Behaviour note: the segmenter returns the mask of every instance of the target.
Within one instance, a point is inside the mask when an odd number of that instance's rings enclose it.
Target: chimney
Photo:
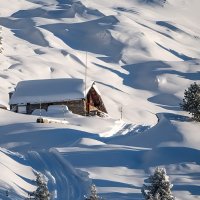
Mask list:
[[[10,100],[14,92],[15,91],[11,91],[10,93],[9,91],[9,100]]]

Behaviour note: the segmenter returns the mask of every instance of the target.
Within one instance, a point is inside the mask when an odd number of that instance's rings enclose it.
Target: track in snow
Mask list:
[[[112,130],[108,132],[100,134],[102,135],[100,136],[108,137],[112,137],[112,136],[116,137],[120,137],[124,135],[132,134],[136,134],[141,133],[145,131],[151,127],[147,125],[138,125],[129,123],[125,123],[118,121],[119,122],[114,125],[116,126],[113,126]]]
[[[28,153],[28,160],[30,160],[32,167],[39,172],[40,172],[45,175],[48,179],[48,187],[50,192],[52,193],[53,199],[64,200],[78,200],[82,200],[84,195],[87,193],[87,188],[89,184],[89,179],[85,172],[81,172],[77,170],[74,169],[67,161],[63,159],[55,149],[51,149],[53,150],[47,151],[45,150],[41,152],[38,152],[32,151]]]
[[[118,130],[115,135],[116,136],[126,135],[127,134],[132,133],[134,134],[143,132],[149,128],[150,128],[149,126],[145,126],[144,124],[144,126],[140,125],[128,124],[124,124],[121,129]]]

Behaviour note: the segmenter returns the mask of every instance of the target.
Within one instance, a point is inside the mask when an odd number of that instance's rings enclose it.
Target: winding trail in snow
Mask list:
[[[110,131],[106,132],[100,134],[101,136],[107,138],[109,140],[117,137],[121,137],[122,136],[131,134],[132,135],[143,133],[145,131],[151,128],[151,126],[147,125],[138,125],[130,123],[128,123],[121,121],[116,121],[114,126],[113,127]]]
[[[87,193],[87,188],[89,185],[89,181],[88,174],[85,173],[74,169],[71,165],[71,164],[66,161],[66,159],[63,159],[55,149],[51,149],[48,151],[46,150],[39,152],[32,151],[28,152],[27,158],[30,162],[33,168],[39,172],[40,172],[46,176],[48,180],[48,187],[53,197],[53,199],[64,200],[72,200],[70,199],[82,200],[84,195]]]

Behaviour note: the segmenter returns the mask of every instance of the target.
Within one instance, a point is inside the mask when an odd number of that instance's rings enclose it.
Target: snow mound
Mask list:
[[[106,144],[100,141],[94,139],[86,138],[82,138],[78,140],[70,146],[74,147],[89,146],[99,146],[106,145]]]

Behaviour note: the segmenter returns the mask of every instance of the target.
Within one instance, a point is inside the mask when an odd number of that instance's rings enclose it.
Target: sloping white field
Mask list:
[[[35,182],[36,178],[35,174],[36,170],[44,175],[43,176],[48,183],[48,187],[51,192],[51,197],[54,199],[81,199],[87,191],[91,182],[88,177],[88,173],[83,172],[79,170],[74,169],[68,162],[61,157],[55,149],[51,149],[49,152],[44,150],[39,152],[31,151],[25,157],[19,154],[13,153],[2,148],[0,150],[0,199],[4,200],[13,199],[19,200],[23,199],[28,198],[30,193],[36,190],[36,184]]]
[[[83,137],[83,135],[93,138],[100,138],[100,136],[105,136],[108,131],[112,136],[116,131],[120,130],[124,122],[118,123],[118,129],[112,130],[115,123],[114,119],[94,117],[89,118],[73,114],[69,114],[62,118],[58,118],[58,121],[63,120],[69,123],[58,123],[40,124],[36,123],[38,116],[30,116],[19,114],[14,113],[0,109],[0,125],[1,133],[0,131],[1,138],[0,143],[1,147],[25,153],[30,150],[36,150],[48,149],[54,147],[59,147],[66,146],[70,145],[75,142],[79,139]]]
[[[3,45],[4,50],[0,57],[0,104],[8,106],[8,92],[12,91],[18,82],[22,80],[52,78],[85,78],[86,50],[87,52],[87,85],[91,80],[95,81],[102,95],[103,100],[111,118],[87,118],[69,114],[65,116],[59,116],[59,120],[66,120],[68,124],[35,124],[37,116],[27,116],[0,110],[0,146],[4,148],[19,152],[27,156],[33,164],[33,168],[43,172],[48,177],[51,191],[61,194],[62,187],[58,187],[69,179],[72,186],[72,192],[67,198],[65,193],[61,196],[56,196],[60,200],[68,198],[81,199],[85,182],[84,180],[78,190],[78,196],[72,195],[78,179],[69,178],[72,171],[56,185],[53,180],[61,176],[52,163],[62,163],[58,169],[63,173],[70,169],[65,165],[65,161],[70,161],[75,167],[88,172],[102,194],[107,199],[141,199],[140,189],[144,179],[157,166],[165,166],[174,185],[174,192],[178,199],[200,199],[199,160],[200,124],[191,121],[186,113],[180,111],[179,104],[183,97],[184,90],[194,81],[200,81],[200,56],[199,49],[200,43],[199,8],[200,4],[199,0],[129,0],[121,1],[113,0],[107,1],[103,0],[99,1],[83,0],[79,2],[71,0],[51,0],[47,1],[21,0],[14,0],[1,3],[0,23],[2,27]],[[22,189],[31,191],[31,186],[19,180],[19,184],[15,185],[15,191],[23,195]],[[16,178],[16,174],[12,173],[11,178],[5,180],[8,186],[5,183],[1,184],[1,188],[13,187],[12,179]],[[50,148],[58,148],[60,158],[52,159]],[[2,162],[12,156],[7,153]],[[121,116],[121,109],[123,122],[119,120]],[[29,177],[28,171],[23,175]],[[40,166],[39,161],[44,161]],[[76,177],[82,177],[81,173]]]
[[[21,199],[20,196],[27,196],[27,192],[29,191],[33,191],[37,188],[34,185],[35,175],[34,175],[32,167],[30,167],[29,163],[19,154],[15,154],[9,151],[2,148],[0,148],[0,199],[17,199]],[[6,191],[8,191],[8,197],[6,198]]]
[[[83,117],[71,116],[65,119],[71,122],[67,124],[37,124],[35,121],[38,116],[28,116],[1,110],[1,118],[0,122],[1,126],[1,146],[5,148],[20,152],[25,156],[28,163],[33,169],[43,173],[47,177],[49,189],[53,195],[55,199],[82,199],[84,194],[86,194],[91,181],[97,185],[99,193],[106,199],[117,199],[121,198],[126,199],[142,199],[140,190],[144,180],[154,170],[156,166],[165,166],[172,182],[174,185],[173,192],[178,199],[199,199],[199,189],[200,185],[199,178],[199,142],[198,131],[200,125],[194,122],[188,121],[187,117],[180,116],[173,114],[159,114],[159,123],[154,127],[142,132],[140,127],[127,135],[112,137],[101,137],[94,131],[99,129],[99,124],[103,125],[104,130],[109,128],[112,130],[113,121],[103,123],[103,119],[94,118],[90,119]],[[7,187],[15,196],[9,199],[22,199],[26,196],[27,192],[18,191],[18,181],[20,186],[29,192],[34,190],[33,184],[29,186],[29,182],[21,185],[20,179],[16,179],[16,166],[23,171],[23,176],[29,177],[30,171],[25,171],[23,165],[19,165],[20,161],[15,159],[15,164],[8,165],[6,160],[12,158],[11,151],[6,157],[1,155],[2,161],[6,167],[15,172],[7,177],[7,171],[3,167],[1,177],[4,182],[1,186],[4,195]],[[16,184],[12,187],[12,181],[16,180]],[[96,124],[91,127],[90,126],[91,121]],[[125,127],[121,126],[122,132]],[[7,199],[3,195],[2,199]],[[191,134],[189,136],[186,130]],[[57,151],[53,148],[57,147]],[[90,132],[87,128],[90,127]]]
[[[142,199],[141,191],[141,187],[145,178],[154,171],[156,166],[165,166],[172,182],[174,186],[172,190],[177,199],[199,199],[199,157],[200,153],[197,149],[182,147],[159,147],[151,149],[144,148],[130,147],[119,145],[96,145],[96,141],[92,147],[90,139],[88,141],[89,145],[83,145],[75,144],[74,146],[66,148],[59,148],[58,150],[64,158],[68,159],[75,167],[88,172],[93,181],[98,187],[98,189],[103,198],[108,199]]]

